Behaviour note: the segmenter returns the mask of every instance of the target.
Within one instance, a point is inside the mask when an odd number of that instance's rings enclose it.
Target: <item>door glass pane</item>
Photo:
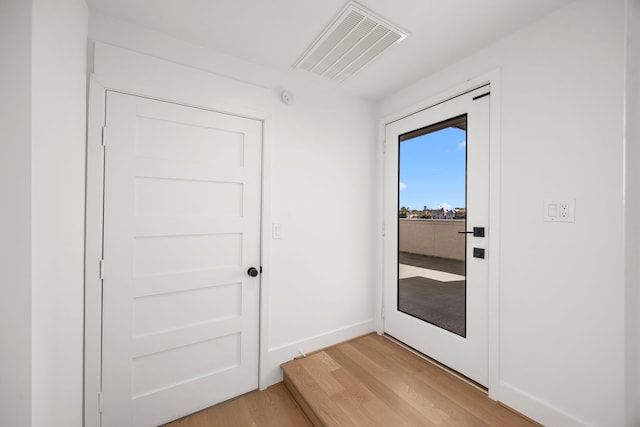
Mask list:
[[[466,337],[466,234],[461,233],[466,231],[466,142],[467,116],[463,115],[399,136],[398,266],[398,310],[461,336]]]

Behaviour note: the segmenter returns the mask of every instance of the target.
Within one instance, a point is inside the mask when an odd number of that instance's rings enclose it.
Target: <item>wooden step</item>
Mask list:
[[[372,425],[368,417],[364,417],[367,423],[356,422],[353,418],[356,411],[357,405],[349,409],[345,408],[351,394],[343,384],[333,374],[340,376],[345,373],[342,369],[324,350],[304,358],[283,364],[284,383],[314,426],[331,426]],[[357,389],[357,384],[355,378],[349,378],[347,374],[343,379],[352,389]]]
[[[489,399],[485,392],[420,357],[386,338],[374,334],[370,334],[283,364],[284,383],[314,426],[444,426],[535,426],[536,424]]]

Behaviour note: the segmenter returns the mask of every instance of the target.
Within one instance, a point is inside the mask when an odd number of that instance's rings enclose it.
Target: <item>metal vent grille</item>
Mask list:
[[[311,45],[294,65],[294,68],[299,68],[338,81],[343,81],[354,74],[386,50],[407,37],[407,33],[398,29],[398,27],[387,22],[362,6],[352,1],[347,4],[340,14]]]

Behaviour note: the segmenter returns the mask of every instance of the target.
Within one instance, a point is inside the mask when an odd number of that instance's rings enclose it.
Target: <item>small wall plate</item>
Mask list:
[[[544,200],[543,220],[549,222],[575,222],[575,199],[565,199],[561,200]]]

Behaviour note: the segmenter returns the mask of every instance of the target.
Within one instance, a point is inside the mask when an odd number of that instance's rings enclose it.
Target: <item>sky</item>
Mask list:
[[[443,207],[449,209],[465,207],[466,141],[466,131],[454,128],[447,128],[439,131],[401,142],[400,147],[400,178],[399,189],[400,198],[399,207],[421,210],[426,206],[430,209],[437,209]]]

